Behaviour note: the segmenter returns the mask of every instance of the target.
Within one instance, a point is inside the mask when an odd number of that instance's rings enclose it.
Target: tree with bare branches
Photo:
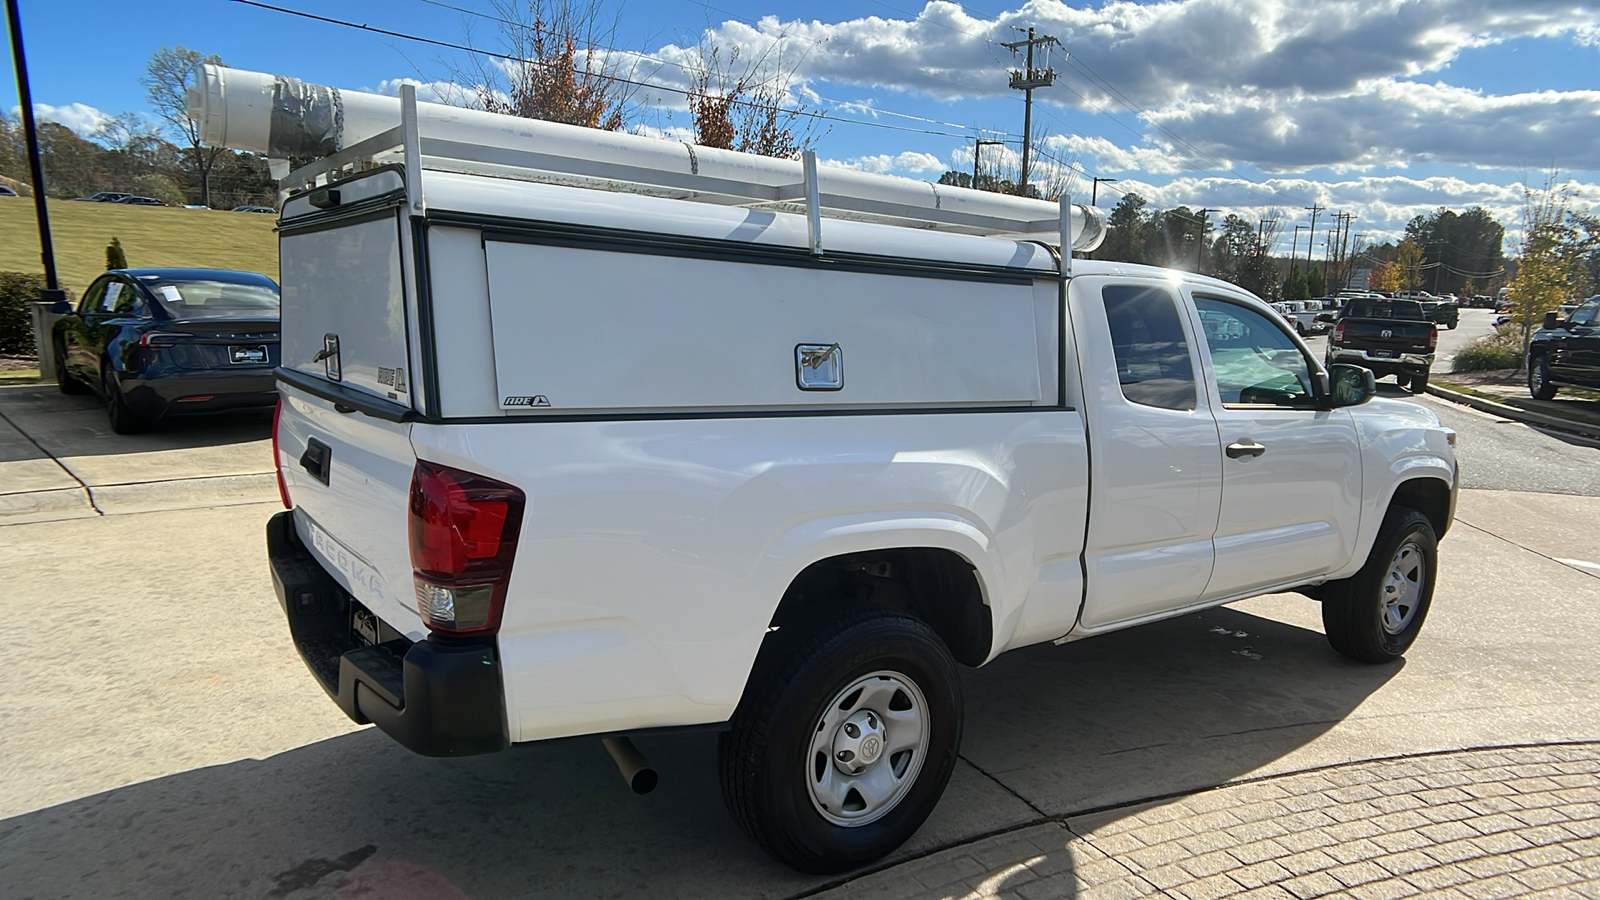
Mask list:
[[[452,68],[454,79],[472,84],[477,106],[491,112],[612,131],[621,130],[629,124],[629,103],[634,87],[626,82],[632,70],[621,54],[608,49],[617,32],[617,17],[607,17],[602,0],[494,0],[493,7],[503,59],[474,55],[466,66]]]
[[[706,35],[697,47],[699,57],[687,67],[691,84],[687,99],[698,145],[783,158],[795,158],[816,143],[818,120],[804,103],[791,96],[797,66],[784,59],[785,42],[776,40],[754,59],[745,58],[739,46],[726,51]]]
[[[200,186],[200,201],[202,205],[210,206],[210,175],[217,158],[224,148],[206,146],[201,136],[201,124],[188,116],[187,94],[199,66],[204,63],[224,65],[216,55],[207,56],[179,45],[175,48],[163,47],[152,55],[146,66],[146,76],[139,81],[146,89],[147,99],[157,114],[180,139],[194,166]]]

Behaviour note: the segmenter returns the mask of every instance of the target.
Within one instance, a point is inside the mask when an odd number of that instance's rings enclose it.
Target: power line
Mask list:
[[[231,2],[319,22],[479,55],[530,65],[546,65],[537,61],[528,60],[509,54],[475,48],[464,45],[302,11],[255,0],[228,0]],[[967,140],[970,135],[847,118],[819,111],[778,107],[781,112],[792,116],[884,129],[906,133],[922,134]],[[604,73],[587,73],[593,77],[608,80],[615,83],[689,97],[693,94],[690,90]],[[732,104],[750,107],[765,108],[765,104],[758,104],[750,101],[732,100]],[[910,118],[930,122],[935,121],[902,114]],[[967,127],[946,123],[934,123],[955,127]],[[874,108],[875,112],[885,112]]]

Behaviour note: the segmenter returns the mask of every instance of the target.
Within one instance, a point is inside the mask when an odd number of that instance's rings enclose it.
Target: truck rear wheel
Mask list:
[[[855,609],[797,637],[780,639],[787,626],[769,638],[782,640],[762,653],[744,699],[718,744],[723,798],[740,827],[772,856],[802,871],[828,874],[858,867],[894,851],[920,827],[940,798],[955,766],[962,731],[963,701],[955,661],[941,639],[919,619],[890,610]]]
[[[1437,540],[1432,524],[1421,512],[1404,507],[1392,507],[1386,516],[1363,569],[1351,578],[1324,584],[1322,594],[1322,616],[1327,637],[1332,647],[1350,658],[1371,663],[1388,663],[1400,658],[1415,640],[1431,605],[1436,570]]]
[[[1410,390],[1414,395],[1425,393],[1429,378],[1429,372],[1422,372],[1411,376],[1410,381]]]

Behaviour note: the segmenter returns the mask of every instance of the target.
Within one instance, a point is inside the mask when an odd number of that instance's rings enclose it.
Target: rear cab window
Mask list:
[[[1164,409],[1191,411],[1196,408],[1197,392],[1191,356],[1174,295],[1163,288],[1127,285],[1107,285],[1102,291],[1117,367],[1118,378],[1123,396],[1131,402]]]

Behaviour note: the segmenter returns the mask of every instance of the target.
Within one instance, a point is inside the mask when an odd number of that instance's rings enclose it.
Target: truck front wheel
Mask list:
[[[939,800],[956,763],[962,729],[963,701],[955,661],[942,641],[924,622],[891,610],[855,609],[798,637],[782,638],[789,625],[768,637],[779,641],[760,659],[745,696],[718,745],[723,798],[740,827],[775,858],[805,872],[831,873],[859,867],[895,850],[919,828]]]
[[[1544,401],[1551,400],[1556,394],[1558,389],[1552,382],[1547,357],[1541,356],[1531,361],[1529,368],[1528,382],[1530,394],[1534,399]]]
[[[1403,507],[1392,507],[1386,516],[1363,569],[1349,579],[1324,584],[1322,598],[1322,616],[1327,637],[1332,647],[1350,658],[1371,663],[1388,663],[1400,658],[1416,639],[1431,604],[1436,574],[1437,538],[1431,523],[1421,512]]]

